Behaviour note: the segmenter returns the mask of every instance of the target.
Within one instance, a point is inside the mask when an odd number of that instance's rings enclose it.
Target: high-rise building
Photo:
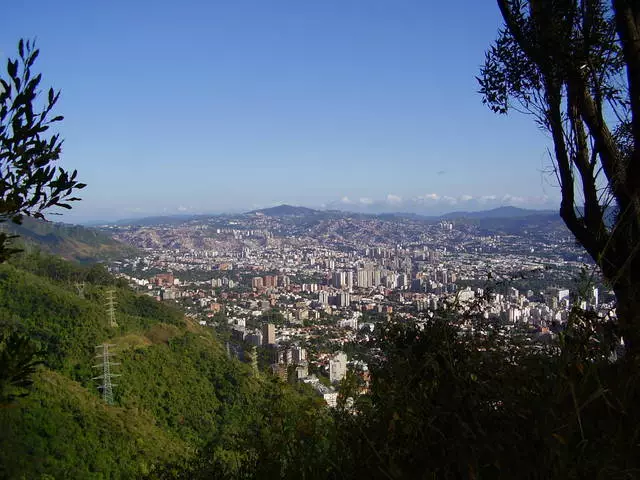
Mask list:
[[[340,382],[345,376],[347,371],[347,355],[343,352],[337,352],[329,361],[329,378],[332,383],[336,382]]]
[[[303,347],[297,346],[293,346],[291,350],[292,350],[292,362],[295,364],[300,364],[307,359],[306,351]]]
[[[346,284],[346,272],[338,271],[337,272],[333,272],[332,277],[332,285],[336,288],[340,288],[345,286]]]
[[[353,273],[354,272],[350,270],[346,272],[346,285],[350,293],[353,289],[354,283]]]
[[[252,345],[256,346],[260,346],[263,342],[263,336],[261,332],[257,332],[252,334],[247,334],[245,337],[245,341]]]
[[[347,292],[341,292],[338,296],[338,306],[341,307],[345,307],[349,306],[351,301],[350,298],[350,294]]]
[[[285,348],[283,349],[277,349],[274,353],[274,359],[275,363],[283,363],[288,365],[292,363],[293,358],[293,354],[292,349]]]
[[[397,275],[394,273],[388,273],[386,277],[385,278],[385,284],[386,288],[393,289],[395,289],[397,285]]]
[[[326,290],[322,290],[318,292],[318,302],[322,305],[329,305],[329,292],[325,291]]]
[[[369,288],[372,286],[371,283],[371,271],[367,269],[358,269],[357,272],[357,283],[360,288]]]
[[[263,283],[264,287],[268,288],[277,287],[277,276],[270,275],[266,275],[263,279]]]
[[[275,344],[275,324],[268,323],[263,325],[262,330],[263,341],[263,345],[271,345]]]

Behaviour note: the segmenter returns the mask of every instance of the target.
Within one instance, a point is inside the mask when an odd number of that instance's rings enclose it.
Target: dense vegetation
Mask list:
[[[606,329],[594,331],[588,319],[583,317],[562,334],[558,346],[535,346],[504,339],[491,324],[482,327],[486,335],[461,334],[449,321],[437,320],[423,329],[405,325],[388,325],[381,328],[377,344],[385,354],[373,364],[371,393],[356,400],[357,415],[338,412],[338,451],[342,453],[339,470],[342,478],[569,478],[636,478],[640,472],[639,419],[634,406],[639,398],[637,373],[633,365],[609,362],[604,345],[610,338]]]
[[[8,223],[4,226],[8,233],[19,236],[19,241],[26,248],[36,247],[41,250],[71,260],[87,263],[110,259],[117,259],[135,254],[136,250],[132,247],[126,245],[97,230],[76,225],[49,222],[26,217],[18,224]]]
[[[615,331],[595,321],[587,312],[576,312],[556,343],[546,345],[506,339],[496,325],[482,323],[471,314],[462,320],[443,313],[426,327],[380,321],[370,347],[371,391],[360,394],[361,379],[350,374],[342,386],[339,408],[330,412],[302,386],[288,385],[266,374],[254,376],[246,364],[228,358],[213,333],[185,319],[180,311],[133,292],[108,274],[102,266],[81,266],[45,254],[33,253],[18,256],[9,264],[0,265],[0,320],[3,337],[12,331],[29,339],[41,353],[32,386],[15,390],[30,395],[5,397],[0,412],[0,478],[319,478],[549,478],[633,478],[640,474],[639,420],[635,406],[639,399],[637,367],[632,357],[613,362],[608,355],[615,345]],[[116,345],[119,377],[112,406],[106,405],[96,389],[94,347],[105,341]],[[110,329],[105,318],[103,295],[107,287],[116,289],[118,302],[118,328]],[[474,333],[461,334],[455,324],[461,321],[475,323]],[[84,298],[80,298],[73,282],[78,278],[86,279]],[[0,339],[0,360],[10,345]]]
[[[0,264],[0,324],[3,337],[14,331],[31,340],[41,352],[42,365],[38,367],[28,396],[7,401],[0,410],[0,478],[132,478],[158,471],[165,464],[185,465],[197,450],[207,446],[211,451],[208,457],[221,474],[235,475],[239,469],[258,462],[270,469],[284,468],[280,464],[287,461],[286,448],[302,451],[303,434],[314,442],[327,436],[318,432],[330,421],[317,399],[304,390],[298,390],[269,378],[254,377],[247,366],[228,358],[212,333],[186,320],[180,312],[157,302],[150,297],[137,295],[112,277],[100,266],[85,267],[40,253],[18,256],[9,264]],[[115,406],[104,405],[96,387],[95,346],[103,342],[116,344],[119,377],[114,392]],[[109,328],[104,309],[104,293],[107,288],[115,288],[118,304],[117,329]],[[79,277],[85,280],[84,299],[79,296],[74,283]],[[313,460],[313,448],[308,446],[309,460]],[[0,353],[8,348],[0,340]],[[271,461],[259,461],[267,453]]]
[[[303,388],[290,386],[268,376],[253,377],[246,365],[228,358],[212,333],[184,319],[181,312],[133,292],[110,276],[101,266],[85,267],[43,254],[31,253],[0,266],[0,318],[3,332],[18,332],[33,340],[44,353],[28,396],[15,399],[0,410],[0,477],[7,478],[228,478],[359,478],[362,474],[375,478],[628,478],[638,475],[637,413],[630,406],[639,400],[634,364],[608,361],[613,333],[592,324],[589,316],[577,315],[556,346],[533,348],[527,343],[507,343],[492,325],[477,326],[485,335],[460,335],[446,314],[423,329],[407,324],[380,323],[371,351],[372,380],[370,393],[360,396],[358,376],[350,376],[343,386],[340,408],[331,413]],[[105,341],[116,344],[121,377],[115,390],[115,406],[104,405],[93,380],[94,346]],[[106,288],[116,288],[119,307],[117,330],[108,328],[104,313],[103,294]],[[78,277],[88,282],[82,299],[73,284]]]

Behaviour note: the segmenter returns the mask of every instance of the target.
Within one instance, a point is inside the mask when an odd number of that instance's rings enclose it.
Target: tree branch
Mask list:
[[[616,142],[608,127],[599,113],[594,100],[588,90],[581,74],[573,71],[567,82],[568,87],[574,92],[577,106],[581,116],[594,140],[594,147],[600,157],[604,172],[621,207],[624,208],[629,202],[630,198],[624,186],[625,176],[621,155]]]
[[[570,87],[568,90],[568,115],[576,149],[573,160],[581,178],[582,187],[584,198],[584,219],[587,227],[593,236],[598,248],[602,248],[606,242],[607,235],[603,217],[603,211],[599,202],[594,173],[594,166],[590,160],[589,155],[589,149],[587,141],[587,137],[582,120],[580,117],[575,93]]]
[[[640,23],[640,6],[635,2],[631,2],[627,0],[613,0],[614,10],[618,34],[622,45],[622,50],[626,65],[629,88],[629,94],[631,106],[634,143],[636,156],[640,150]]]

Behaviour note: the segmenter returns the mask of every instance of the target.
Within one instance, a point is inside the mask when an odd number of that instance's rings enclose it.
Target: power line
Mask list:
[[[102,368],[102,375],[93,378],[93,380],[102,380],[102,384],[97,387],[101,391],[104,402],[109,405],[113,405],[113,387],[118,385],[112,383],[112,378],[121,375],[111,373],[111,367],[114,366],[120,365],[120,363],[112,362],[110,358],[114,356],[114,353],[109,351],[109,347],[113,347],[116,345],[104,343],[95,347],[97,349],[102,349],[102,353],[98,353],[94,358],[103,360],[101,364],[93,365],[93,368]]]
[[[110,327],[115,328],[118,326],[116,319],[116,311],[115,311],[117,303],[115,300],[115,291],[116,290],[112,289],[107,290],[105,295],[106,299],[106,311],[109,319],[109,323]]]

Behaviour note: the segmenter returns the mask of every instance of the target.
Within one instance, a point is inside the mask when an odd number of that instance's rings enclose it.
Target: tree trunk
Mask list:
[[[627,285],[614,288],[617,302],[616,311],[620,333],[624,340],[625,346],[628,353],[633,359],[640,355],[640,319],[640,292],[638,292],[638,282],[634,285]]]
[[[615,229],[609,250],[602,256],[600,264],[602,272],[613,288],[616,298],[616,310],[620,332],[624,339],[627,352],[633,357],[640,357],[640,243],[638,243],[638,219],[633,217]]]
[[[604,248],[599,251],[591,251],[587,248],[590,254],[597,262],[605,279],[609,282],[616,296],[616,312],[618,320],[619,331],[624,339],[626,349],[630,357],[640,358],[640,213],[630,206],[628,212],[621,212]]]

